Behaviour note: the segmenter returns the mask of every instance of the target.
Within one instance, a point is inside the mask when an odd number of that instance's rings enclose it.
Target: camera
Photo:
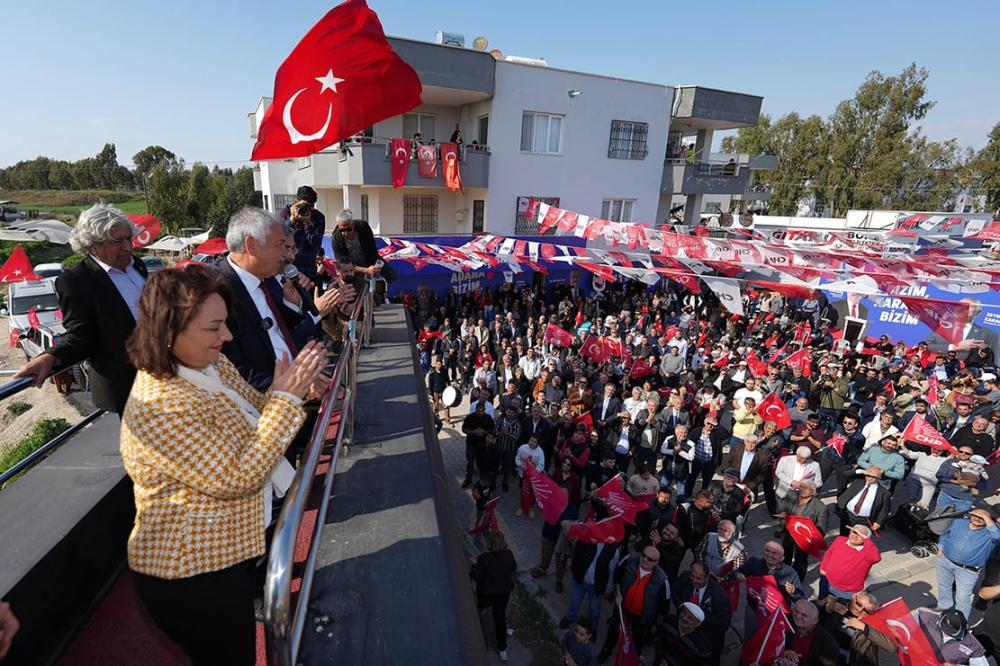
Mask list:
[[[311,215],[312,209],[312,204],[305,202],[300,202],[296,207],[298,215],[307,217]]]

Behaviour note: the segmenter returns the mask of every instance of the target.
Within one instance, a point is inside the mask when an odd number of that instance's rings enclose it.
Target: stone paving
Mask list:
[[[868,588],[884,602],[902,596],[911,609],[934,606],[936,602],[935,557],[917,558],[910,553],[910,543],[892,528],[883,530],[876,540],[882,554],[882,561],[873,568],[868,580]],[[517,487],[513,484],[509,493],[504,494],[498,508],[499,525],[517,559],[520,578],[548,611],[555,624],[565,615],[569,604],[571,575],[567,570],[563,594],[557,594],[554,589],[554,563],[547,576],[532,580],[529,571],[539,563],[542,517],[515,516],[519,498]],[[474,520],[474,504],[468,492],[459,488],[464,477],[465,461],[464,436],[461,432],[461,421],[468,412],[468,404],[464,402],[451,410],[454,426],[445,425],[439,436],[446,472],[454,482],[453,499],[457,517],[467,516],[470,527]],[[751,555],[760,555],[765,542],[772,539],[776,526],[775,521],[767,514],[765,505],[761,503],[752,507],[742,540]],[[726,648],[722,658],[722,665],[737,664],[743,633],[743,603],[733,616],[733,625],[727,635]],[[815,597],[818,593],[818,562],[811,560],[805,583]],[[511,663],[529,663],[517,660],[515,656],[526,657],[527,652],[516,639],[516,628],[511,644]],[[598,647],[602,644],[611,605],[604,601],[598,638]],[[830,515],[828,537],[836,535],[838,523],[835,515]],[[899,664],[896,656],[882,653],[880,664]],[[829,506],[836,502],[833,493],[827,489],[822,500]],[[643,664],[652,663],[652,649],[647,647],[643,655]],[[681,570],[685,570],[691,559],[690,553]],[[894,506],[903,501],[894,497]],[[500,663],[493,654],[494,663]]]

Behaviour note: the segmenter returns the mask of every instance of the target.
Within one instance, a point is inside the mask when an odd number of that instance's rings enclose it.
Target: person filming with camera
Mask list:
[[[294,265],[313,282],[317,281],[316,257],[321,249],[326,225],[325,215],[315,208],[318,196],[314,189],[308,186],[300,186],[297,191],[295,201],[282,209],[279,214],[282,219],[287,221],[293,233],[296,251]]]

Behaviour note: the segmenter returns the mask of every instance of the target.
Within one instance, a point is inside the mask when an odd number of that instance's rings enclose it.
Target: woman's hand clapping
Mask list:
[[[283,391],[303,399],[319,378],[326,361],[326,351],[322,344],[314,341],[303,347],[293,361],[289,362],[286,357],[276,362],[271,388],[275,391]]]

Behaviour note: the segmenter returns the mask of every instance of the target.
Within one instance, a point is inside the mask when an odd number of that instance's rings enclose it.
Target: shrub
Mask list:
[[[12,416],[17,417],[31,409],[33,405],[22,401],[16,401],[11,403],[7,406],[7,410]]]
[[[50,440],[69,428],[70,424],[63,418],[43,418],[35,424],[31,432],[12,447],[0,453],[0,473],[4,472],[38,449]]]

